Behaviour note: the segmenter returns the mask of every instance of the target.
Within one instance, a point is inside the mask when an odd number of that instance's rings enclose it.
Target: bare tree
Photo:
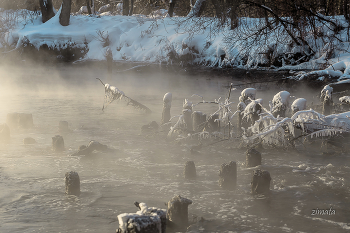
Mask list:
[[[39,2],[42,14],[42,22],[44,23],[53,17],[55,14],[53,10],[53,7],[52,0],[39,0]]]
[[[206,0],[196,0],[195,4],[194,5],[191,9],[191,10],[188,15],[188,17],[199,17],[204,10],[204,9],[206,5]]]
[[[176,3],[176,0],[170,0],[169,3],[169,8],[168,13],[170,17],[172,17],[174,12],[174,8]]]
[[[63,0],[62,5],[62,9],[59,17],[59,21],[62,26],[68,26],[69,24],[70,17],[71,5],[72,0]]]

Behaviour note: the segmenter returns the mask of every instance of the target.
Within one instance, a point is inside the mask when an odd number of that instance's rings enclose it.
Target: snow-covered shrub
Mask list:
[[[247,128],[254,124],[259,118],[259,114],[262,112],[262,108],[260,103],[258,101],[254,100],[252,100],[245,108],[243,112],[242,121],[242,127]]]
[[[329,85],[325,85],[321,91],[321,96],[320,98],[322,103],[324,101],[325,97],[332,99],[333,88]]]
[[[272,104],[271,112],[274,116],[275,117],[279,116],[281,117],[285,117],[285,114],[288,108],[289,108],[290,94],[288,91],[281,91],[278,93],[273,97]]]
[[[306,99],[302,98],[299,98],[295,100],[294,101],[291,106],[292,112],[292,114],[294,114],[299,111],[307,109],[306,108],[306,103],[307,103]]]
[[[256,89],[254,88],[246,88],[241,92],[240,101],[240,102],[244,102],[246,105],[250,103],[251,100],[255,100],[256,96]]]

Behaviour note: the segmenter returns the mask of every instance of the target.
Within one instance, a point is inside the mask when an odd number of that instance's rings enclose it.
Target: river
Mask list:
[[[165,203],[177,194],[194,201],[189,207],[190,220],[197,216],[207,220],[203,226],[195,228],[194,232],[348,232],[350,228],[350,175],[349,154],[344,153],[332,156],[323,156],[318,149],[304,153],[293,150],[262,150],[262,164],[260,168],[269,171],[272,178],[270,199],[255,198],[250,193],[250,184],[254,168],[245,168],[245,151],[234,146],[233,139],[207,146],[194,155],[189,152],[189,147],[197,142],[192,141],[177,143],[172,140],[167,140],[165,132],[146,135],[141,134],[141,126],[153,121],[160,123],[164,94],[172,91],[173,99],[171,111],[172,116],[181,114],[183,99],[188,98],[195,103],[202,100],[191,94],[199,94],[209,101],[227,97],[229,85],[243,83],[239,77],[217,77],[211,76],[169,72],[155,68],[148,69],[138,68],[123,72],[114,72],[110,81],[103,66],[91,64],[87,66],[69,65],[41,66],[23,62],[16,65],[1,65],[0,108],[0,123],[5,123],[7,114],[13,112],[32,113],[35,127],[28,129],[11,129],[11,141],[0,145],[0,232],[8,233],[51,232],[114,232],[118,227],[118,214],[136,212],[135,201],[144,202],[148,205],[166,209]],[[104,88],[96,77],[117,87],[130,97],[152,109],[152,114],[145,115],[122,100],[113,102],[102,111],[104,99]],[[232,191],[222,190],[218,184],[218,174],[221,164],[236,160],[238,168],[237,189]],[[74,170],[80,175],[81,193],[80,197],[65,195],[64,173]],[[87,145],[92,139],[116,150],[112,153],[96,152],[89,156],[70,156],[82,145]],[[270,84],[257,92],[257,98],[263,98],[265,107],[281,87]],[[184,180],[183,172],[186,161],[194,161],[197,172],[197,180]],[[52,149],[52,137],[59,134],[64,137],[65,151],[56,153]],[[290,94],[310,99],[316,96],[314,92],[301,89]],[[197,105],[196,109],[210,114],[216,110],[217,105]],[[58,121],[68,121],[70,132],[58,132]],[[231,92],[231,99],[237,103],[242,87]],[[33,145],[23,145],[23,139],[27,137],[33,137],[37,143]],[[318,214],[317,210],[335,210],[326,215]],[[117,68],[122,71],[122,64]]]

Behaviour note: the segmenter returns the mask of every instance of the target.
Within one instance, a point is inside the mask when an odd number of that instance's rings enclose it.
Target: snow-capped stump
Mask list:
[[[194,132],[198,132],[203,131],[205,125],[206,119],[206,114],[203,113],[199,111],[194,111],[192,114],[193,130]]]
[[[241,93],[241,95],[240,102],[244,102],[246,105],[250,103],[250,100],[255,100],[256,96],[256,89],[254,88],[248,88],[244,89]]]
[[[159,127],[158,123],[155,121],[150,122],[149,124],[145,125],[144,124],[141,128],[141,134],[150,134],[154,133],[158,131]]]
[[[246,152],[246,167],[254,167],[260,165],[261,165],[261,153],[255,149],[248,149]]]
[[[7,116],[6,122],[10,128],[29,128],[33,127],[33,118],[32,114],[22,113],[8,113]]]
[[[9,126],[5,123],[6,124],[0,124],[0,142],[8,142],[6,141],[10,140],[10,130]]]
[[[219,114],[214,114],[210,116],[209,117],[205,125],[205,131],[211,132],[215,132],[220,130]]]
[[[23,144],[27,145],[30,144],[35,144],[36,142],[36,140],[35,139],[30,137],[27,137],[23,139]]]
[[[261,113],[262,109],[261,105],[258,101],[254,100],[250,102],[245,108],[242,115],[241,126],[245,128],[247,128],[254,124],[256,120],[257,121],[260,118],[259,115]]]
[[[66,189],[65,193],[68,195],[74,195],[79,196],[80,194],[80,178],[77,172],[73,171],[71,171],[65,173],[65,189]]]
[[[285,117],[286,110],[288,109],[289,105],[290,97],[290,93],[287,91],[280,91],[280,92],[276,94],[273,98],[272,103],[272,107],[271,111],[274,117],[280,116],[281,117]]]
[[[328,115],[332,113],[333,107],[332,95],[330,91],[328,90],[326,90],[324,95],[322,105],[323,107],[322,111],[323,115]]]
[[[135,204],[141,209],[135,213],[126,213],[118,215],[119,227],[116,231],[116,233],[166,233],[166,210],[153,207],[148,208],[145,203],[141,203],[135,202]]]
[[[339,100],[341,103],[342,109],[345,111],[349,111],[350,109],[350,96],[342,96],[344,97],[340,97]]]
[[[305,110],[306,108],[306,103],[307,103],[306,99],[302,98],[297,98],[299,99],[294,100],[291,106],[292,112],[292,114],[294,114],[299,111]]]
[[[187,179],[195,179],[196,177],[196,170],[194,161],[187,161],[185,165],[184,172],[184,177]]]
[[[92,140],[91,140],[87,146],[83,145],[82,144],[79,148],[79,151],[78,151],[71,155],[73,156],[82,155],[91,155],[94,151],[105,152],[112,152],[115,150],[107,147],[109,146],[100,143],[96,141]]]
[[[66,121],[59,121],[59,127],[58,125],[59,131],[60,132],[68,132],[69,130],[68,122]]]
[[[54,135],[56,136],[52,137],[52,147],[55,152],[60,152],[65,150],[64,145],[64,141],[63,137],[59,135]]]
[[[188,206],[193,203],[192,202],[192,201],[186,198],[181,197],[180,195],[176,195],[168,202],[167,219],[173,223],[175,229],[186,229],[188,226]]]
[[[253,171],[253,175],[251,185],[251,190],[253,195],[268,195],[270,191],[270,187],[271,177],[269,172],[262,170],[258,169]]]
[[[236,162],[232,161],[229,163],[223,163],[219,172],[219,185],[224,189],[226,189],[231,190],[236,188],[237,180],[237,166]]]
[[[328,95],[332,95],[333,93],[333,87],[332,87],[329,85],[325,85],[321,91],[320,99],[322,103],[323,102],[325,97],[326,97],[327,93],[328,90]]]
[[[170,111],[171,107],[172,99],[172,93],[169,92],[165,94],[163,98],[163,105],[162,118],[161,123],[162,125],[168,123],[170,121],[171,117]]]
[[[186,98],[183,105],[182,116],[183,114],[183,119],[185,123],[186,128],[188,132],[192,132],[193,128],[192,121],[192,102],[188,101]]]

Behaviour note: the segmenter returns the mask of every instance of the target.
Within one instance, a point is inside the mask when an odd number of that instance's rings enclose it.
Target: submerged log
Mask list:
[[[33,127],[33,118],[32,114],[20,113],[8,113],[7,116],[6,122],[10,128],[29,128]]]
[[[74,171],[70,171],[72,172],[67,172],[65,175],[65,182],[66,194],[69,195],[74,195],[79,196],[80,194],[80,179],[78,173]]]
[[[194,161],[187,161],[185,166],[184,173],[184,177],[187,179],[195,179],[196,177],[196,170]]]
[[[172,197],[172,199],[168,202],[168,207],[167,216],[168,220],[172,222],[174,224],[174,228],[179,230],[188,228],[188,206],[193,203],[192,202],[191,200],[184,198],[179,195]]]
[[[160,209],[154,207],[148,208],[145,203],[140,203],[134,202],[137,203],[140,210],[133,214],[131,213],[127,213],[118,215],[119,227],[116,231],[118,233],[166,233],[166,210]]]
[[[246,151],[246,167],[254,167],[260,165],[261,165],[261,153],[258,151],[254,149],[250,149]]]
[[[236,188],[237,180],[237,167],[236,162],[232,161],[229,164],[225,163],[221,165],[221,168],[219,172],[219,184],[223,189],[227,189],[231,190]]]
[[[251,190],[253,195],[268,195],[270,191],[270,185],[271,177],[269,172],[258,169],[253,171],[253,176],[251,184]]]
[[[64,151],[65,147],[64,149],[64,140],[62,136],[58,135],[57,135],[53,137],[52,138],[52,147],[55,152],[59,152]]]
[[[10,140],[10,130],[9,126],[5,123],[6,124],[0,124],[0,142],[8,142],[6,141]]]

